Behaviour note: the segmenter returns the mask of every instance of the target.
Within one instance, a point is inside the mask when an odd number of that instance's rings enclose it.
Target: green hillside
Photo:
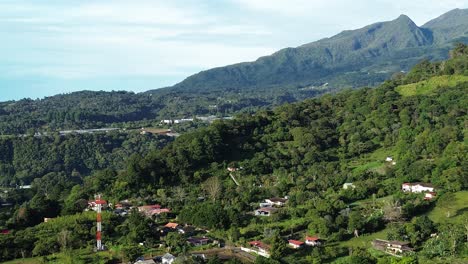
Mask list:
[[[95,193],[100,193],[113,205],[127,199],[134,206],[156,204],[172,209],[170,213],[149,217],[130,209],[125,216],[109,210],[103,219],[105,244],[129,262],[152,250],[167,251],[180,256],[217,245],[194,246],[186,244],[190,235],[171,232],[166,236],[163,226],[170,222],[194,225],[203,236],[236,247],[247,247],[249,241],[258,240],[271,246],[271,260],[257,259],[261,263],[424,263],[429,259],[437,263],[461,263],[467,259],[465,216],[468,185],[466,178],[466,130],[468,97],[467,82],[443,83],[428,96],[417,92],[412,96],[404,96],[399,91],[403,86],[431,80],[464,78],[468,63],[468,47],[459,43],[451,53],[451,59],[443,62],[421,62],[404,75],[393,78],[374,89],[366,88],[345,91],[250,114],[240,114],[231,120],[219,120],[208,126],[183,134],[163,147],[143,135],[112,134],[80,136],[14,137],[5,139],[0,156],[1,178],[12,182],[35,175],[31,189],[6,188],[0,198],[11,205],[0,209],[0,230],[10,230],[0,236],[0,261],[57,254],[62,257],[73,250],[84,256],[77,258],[78,263],[95,263],[112,257],[90,253],[94,244],[95,227],[91,212],[82,213]],[[409,243],[414,250],[401,258],[392,256],[373,248],[370,243],[373,239],[395,240]],[[274,197],[288,197],[287,203],[269,216],[256,216],[254,212],[262,201]],[[400,188],[404,182],[421,182],[435,186],[436,198],[427,200],[424,193],[403,193]],[[303,241],[306,235],[318,235],[324,244],[295,250],[286,246],[288,238]],[[47,223],[42,223],[44,217],[58,217]],[[91,175],[82,175],[78,169],[87,169]],[[344,188],[343,183],[351,183],[355,187]]]
[[[454,87],[460,84],[468,82],[468,76],[456,75],[445,75],[432,77],[430,79],[410,84],[402,85],[396,88],[396,89],[401,95],[405,96],[426,95],[430,95],[436,89],[441,88]]]

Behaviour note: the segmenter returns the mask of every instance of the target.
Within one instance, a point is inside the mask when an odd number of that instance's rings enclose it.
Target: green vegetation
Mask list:
[[[434,90],[442,87],[446,88],[447,87],[454,87],[460,84],[468,81],[468,76],[456,75],[445,75],[443,76],[436,76],[426,80],[415,83],[400,86],[396,89],[400,94],[404,96],[425,95],[430,95]]]
[[[467,208],[468,202],[468,191],[461,191],[454,193],[448,193],[441,197],[434,208],[428,215],[429,218],[436,223],[452,223],[463,224],[467,223],[468,219],[468,212]]]
[[[5,139],[0,155],[4,166],[13,168],[7,179],[11,181],[35,172],[31,189],[14,189],[2,194],[2,200],[12,201],[13,205],[1,214],[0,227],[11,231],[0,236],[0,261],[26,257],[42,257],[74,250],[91,250],[94,243],[94,213],[82,211],[97,192],[114,205],[127,198],[135,205],[158,203],[171,209],[173,214],[147,217],[133,209],[125,218],[109,211],[103,215],[105,244],[123,260],[128,261],[162,244],[163,249],[182,255],[194,249],[186,243],[187,235],[173,233],[165,236],[157,229],[170,221],[211,229],[206,235],[222,243],[246,246],[248,241],[261,240],[272,248],[272,259],[257,258],[256,263],[287,263],[294,259],[298,263],[416,263],[425,259],[458,261],[466,259],[466,200],[468,185],[466,178],[466,131],[468,96],[465,82],[433,90],[434,95],[401,96],[396,87],[448,74],[447,69],[455,75],[463,75],[468,59],[468,48],[460,43],[452,53],[452,59],[442,63],[422,62],[406,75],[386,82],[376,89],[366,88],[346,91],[251,114],[240,114],[232,120],[218,120],[209,126],[184,134],[166,145],[147,141],[138,135],[115,136],[27,137]],[[408,242],[415,251],[400,259],[371,250],[369,242],[375,238]],[[265,198],[287,196],[288,203],[270,216],[256,216],[252,213]],[[423,193],[403,193],[400,186],[405,182],[425,182],[435,185],[438,195],[432,200],[425,199]],[[286,246],[286,239],[304,240],[305,235],[318,235],[324,244],[318,247],[294,250]],[[234,167],[240,187],[231,180],[227,167]],[[102,170],[93,163],[101,160],[110,162]],[[124,162],[111,163],[115,153],[120,158],[127,155]],[[55,220],[42,224],[43,217],[58,216]],[[441,215],[448,212],[452,221],[444,220]],[[353,183],[353,187],[344,190],[343,183]],[[385,161],[386,156],[392,156],[395,163]],[[127,143],[130,150],[119,152]],[[84,167],[89,174],[80,175]],[[92,258],[84,263],[94,263]]]

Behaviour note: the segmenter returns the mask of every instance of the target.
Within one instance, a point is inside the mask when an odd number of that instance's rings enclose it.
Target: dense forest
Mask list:
[[[12,190],[9,195],[16,197],[13,214],[3,213],[0,226],[10,230],[10,234],[0,236],[0,260],[49,254],[93,247],[93,214],[81,212],[86,206],[85,202],[99,192],[113,204],[128,198],[138,204],[158,203],[172,209],[180,223],[188,223],[211,230],[210,235],[232,245],[243,245],[252,240],[262,240],[271,245],[271,259],[258,257],[256,263],[425,263],[430,260],[436,263],[463,263],[467,258],[467,220],[466,204],[456,208],[457,200],[465,201],[468,186],[466,136],[468,93],[468,47],[460,43],[450,54],[450,59],[442,62],[423,61],[407,73],[398,75],[374,89],[366,88],[345,91],[250,114],[238,114],[234,120],[219,120],[207,127],[182,135],[161,149],[160,142],[139,144],[137,139],[99,137],[41,138],[27,137],[2,141],[2,182],[45,175],[35,180],[31,190]],[[176,234],[163,238],[154,227],[169,221],[164,217],[149,219],[134,211],[127,217],[119,217],[109,212],[105,217],[105,233],[108,246],[120,246],[123,253],[133,251],[138,243],[144,243],[137,255],[161,242],[174,253],[185,254],[187,250],[182,237]],[[416,252],[402,258],[375,254],[369,243],[356,242],[371,236],[384,239],[409,242]],[[287,205],[269,218],[254,217],[251,213],[264,198],[289,196]],[[403,182],[427,182],[437,187],[436,200],[425,200],[422,195],[402,193],[401,188]],[[285,238],[299,239],[306,234],[316,234],[326,241],[324,246],[295,251],[286,247]],[[56,222],[38,224],[44,217],[58,217]],[[113,145],[129,144],[117,153],[111,151]],[[91,173],[75,182],[72,175]],[[80,259],[84,263],[113,260]],[[353,183],[355,188],[343,189],[343,183]],[[125,167],[118,167],[126,155]],[[238,180],[240,187],[231,179],[230,174]],[[235,172],[227,172],[228,167],[237,168]],[[395,163],[384,161],[390,156]],[[65,177],[59,180],[60,170]]]

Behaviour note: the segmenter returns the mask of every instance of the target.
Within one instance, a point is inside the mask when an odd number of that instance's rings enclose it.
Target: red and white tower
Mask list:
[[[106,202],[106,201],[101,199],[101,195],[100,194],[96,194],[98,195],[95,195],[95,201],[97,209],[97,222],[96,241],[97,241],[96,248],[98,251],[103,250],[104,250],[104,248],[102,244],[102,238],[101,234],[102,230],[102,218],[101,214],[102,210],[102,205],[107,203]]]

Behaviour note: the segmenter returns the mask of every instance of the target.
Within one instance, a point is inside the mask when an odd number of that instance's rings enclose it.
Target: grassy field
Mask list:
[[[387,229],[386,229],[381,230],[381,231],[369,234],[365,234],[358,237],[355,237],[347,241],[341,242],[339,244],[340,246],[347,247],[362,247],[367,248],[371,247],[371,242],[375,239],[386,239],[386,238],[388,231]]]
[[[455,198],[449,207],[444,207],[437,205],[432,211],[428,213],[428,217],[433,221],[437,223],[445,222],[454,223],[463,223],[468,221],[468,191],[462,191],[455,193]],[[450,212],[450,217],[447,217],[447,212]]]
[[[411,84],[403,85],[396,88],[396,91],[400,93],[403,96],[426,95],[429,94],[436,89],[440,87],[453,87],[460,83],[468,82],[468,76],[458,75],[444,75],[442,76],[436,76],[424,81],[419,82]]]
[[[373,171],[379,174],[385,174],[386,167],[390,164],[384,160],[389,156],[394,157],[395,151],[393,148],[380,148],[371,153],[364,156],[359,159],[353,160],[350,164],[353,168],[353,173],[362,173],[368,171]]]

